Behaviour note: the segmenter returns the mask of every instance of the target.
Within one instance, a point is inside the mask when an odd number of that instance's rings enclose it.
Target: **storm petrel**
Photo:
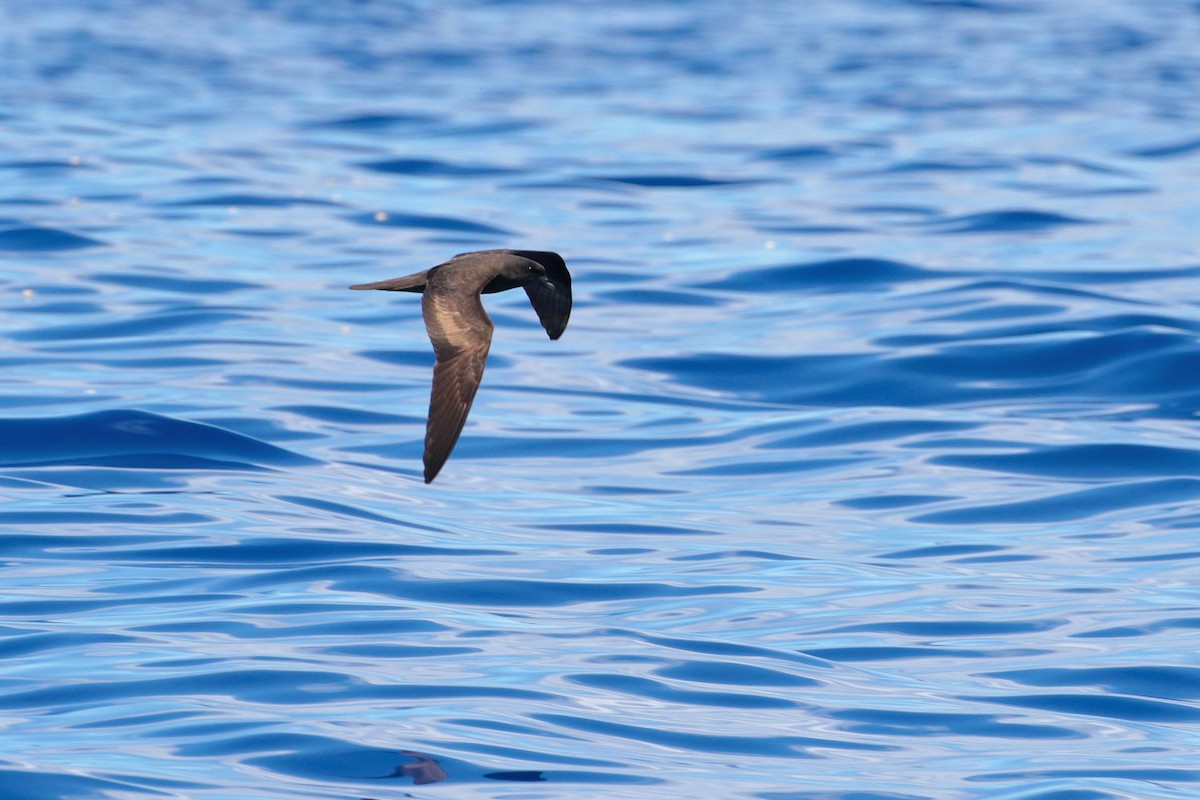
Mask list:
[[[550,340],[559,339],[568,322],[572,304],[571,279],[563,258],[554,252],[514,250],[489,250],[460,254],[438,266],[404,277],[348,287],[355,290],[372,289],[423,293],[422,310],[425,325],[436,355],[424,451],[424,479],[428,485],[439,473],[459,438],[482,377],[494,327],[481,302],[481,295],[523,287]]]

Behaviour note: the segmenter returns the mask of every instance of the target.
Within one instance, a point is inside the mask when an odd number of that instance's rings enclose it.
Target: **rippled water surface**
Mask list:
[[[1200,307],[1200,5],[1190,2],[823,0],[816,2],[126,2],[18,0],[0,5],[0,791],[3,800],[393,800],[397,798],[753,798],[760,800],[1131,800],[1195,797],[1200,783]],[[549,342],[520,291],[486,298],[497,329],[488,371],[460,445],[433,485],[419,474],[432,359],[416,295],[346,292],[345,285],[411,273],[463,251],[496,247],[559,250],[575,273],[576,311],[562,340]]]

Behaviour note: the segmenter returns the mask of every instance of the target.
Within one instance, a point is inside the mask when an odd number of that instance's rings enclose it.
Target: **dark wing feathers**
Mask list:
[[[486,343],[481,347],[461,351],[447,359],[439,358],[434,368],[424,453],[424,479],[427,484],[434,479],[448,459],[459,438],[482,378],[489,348]]]
[[[557,253],[537,251],[513,251],[518,255],[531,259],[541,264],[546,271],[547,279],[553,284],[553,288],[540,281],[533,281],[525,284],[524,288],[539,319],[550,339],[555,340],[562,335],[567,325],[572,307],[571,276],[562,258]]]
[[[568,277],[565,290],[557,280],[553,288],[539,281],[527,283],[524,288],[539,319],[550,339],[557,340],[565,330],[570,315],[572,304],[569,281]]]
[[[437,359],[434,369],[424,455],[426,484],[431,482],[445,463],[458,440],[482,378],[492,337],[493,325],[483,308],[477,289],[473,293],[464,292],[452,274],[445,280],[433,279],[422,299],[423,316]]]

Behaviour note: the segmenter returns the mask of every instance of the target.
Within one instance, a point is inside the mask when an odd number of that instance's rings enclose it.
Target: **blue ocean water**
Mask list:
[[[393,800],[397,798],[752,798],[756,800],[1134,800],[1195,797],[1200,779],[1200,239],[1200,5],[1190,0],[818,0],[814,2],[363,2],[9,0],[0,7],[0,790],[2,800]],[[490,246],[559,250],[575,274],[576,311],[562,340],[549,342],[520,291],[486,298],[497,327],[488,372],[460,444],[435,484],[423,485],[420,460],[432,359],[416,296],[346,292],[345,285],[401,275]]]

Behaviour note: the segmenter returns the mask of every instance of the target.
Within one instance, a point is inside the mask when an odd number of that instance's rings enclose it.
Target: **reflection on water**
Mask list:
[[[1199,779],[1191,738],[1200,681],[1194,659],[1199,389],[1196,240],[1198,15],[1191,3],[817,2],[799,12],[724,3],[130,4],[124,10],[52,0],[0,8],[7,71],[0,75],[0,288],[6,324],[0,337],[1,713],[8,746],[0,770],[4,798],[398,798],[438,791],[460,797],[727,797],[840,800],[1119,800],[1180,797]],[[366,276],[411,273],[458,252],[494,247],[559,250],[576,276],[571,330],[552,345],[521,297],[488,296],[498,341],[450,473],[426,488],[419,473],[432,356],[417,303],[364,303],[343,287]]]

